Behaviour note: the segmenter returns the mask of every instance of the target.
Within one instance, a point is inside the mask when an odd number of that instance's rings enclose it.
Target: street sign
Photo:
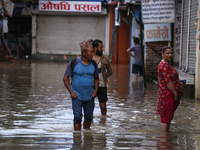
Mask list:
[[[149,42],[164,41],[171,41],[171,28],[170,23],[163,23],[161,24],[144,24],[144,36],[145,42]]]

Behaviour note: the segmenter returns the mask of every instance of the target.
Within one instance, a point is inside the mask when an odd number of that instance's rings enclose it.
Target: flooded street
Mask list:
[[[99,107],[98,100],[95,101],[94,119],[90,130],[83,130],[80,132],[73,130],[73,116],[71,99],[69,94],[63,83],[63,76],[68,63],[32,62],[28,60],[21,60],[14,63],[0,62],[0,140],[0,149],[6,150],[53,149],[65,150],[68,149],[108,149],[159,150],[191,150],[200,149],[200,102],[196,102],[192,99],[182,98],[181,103],[176,112],[172,122],[170,134],[160,134],[160,118],[156,113],[156,109],[158,88],[156,84],[152,82],[147,84],[147,88],[143,91],[143,83],[140,81],[133,83],[129,77],[129,65],[114,65],[114,74],[109,78],[108,93],[109,99],[107,103],[107,107],[108,111],[107,116],[102,116]]]

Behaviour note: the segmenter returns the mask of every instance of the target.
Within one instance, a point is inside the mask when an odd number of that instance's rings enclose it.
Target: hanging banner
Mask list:
[[[70,12],[68,11],[75,12],[101,12],[101,2],[92,2],[76,1],[39,1],[39,10],[42,11],[65,11]]]
[[[0,0],[0,14],[3,18],[4,17],[4,13],[2,0]]]
[[[8,33],[8,19],[3,19],[3,33]]]
[[[178,2],[177,0],[176,7],[176,16],[174,26],[174,49],[177,54],[180,54],[180,41],[181,27],[181,15],[182,3],[178,3]]]
[[[142,15],[143,23],[156,23],[171,22],[175,22],[175,4],[174,0],[142,0]]]
[[[15,5],[13,13],[13,15],[31,15],[31,13],[29,5],[25,3],[16,2],[15,4],[14,2]]]
[[[6,11],[7,14],[11,17],[12,17],[14,6],[15,6],[14,3],[9,0],[3,0],[3,6]]]
[[[144,24],[144,38],[145,42],[149,42],[164,41],[171,41],[171,30],[170,23],[163,23],[161,24]]]

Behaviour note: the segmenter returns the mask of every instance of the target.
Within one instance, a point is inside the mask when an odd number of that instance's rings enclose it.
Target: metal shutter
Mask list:
[[[182,28],[182,34],[181,49],[181,67],[184,71],[186,68],[186,63],[187,47],[187,39],[188,23],[188,16],[189,4],[188,0],[183,0],[183,13]]]
[[[106,21],[106,16],[37,16],[37,23],[36,48],[39,53],[46,54],[61,54],[80,55],[81,53],[79,43],[80,42],[87,39],[100,39],[105,43]]]
[[[196,34],[197,30],[194,26],[194,24],[196,21],[197,17],[198,5],[198,1],[196,0],[191,0],[190,9],[190,20],[189,37],[189,51],[188,55],[189,53],[188,60],[188,73],[193,74],[195,74],[195,70],[196,56]]]

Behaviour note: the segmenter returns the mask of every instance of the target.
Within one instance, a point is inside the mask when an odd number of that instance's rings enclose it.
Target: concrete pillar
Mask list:
[[[36,29],[37,31],[36,24],[36,15],[32,15],[32,54],[36,54]]]
[[[110,30],[109,32],[110,27],[109,29],[110,23],[110,14],[109,13],[111,12],[108,12],[108,15],[106,17],[106,31],[105,38],[104,49],[104,53],[105,55],[109,55],[110,54],[109,49],[110,49],[109,46],[109,34]]]
[[[200,36],[200,32],[197,32],[197,36],[196,37],[197,41],[196,44],[197,42],[196,47],[196,68],[195,73],[196,71],[195,76],[195,98],[196,100],[200,100],[200,50],[199,46]],[[200,19],[198,19],[197,22],[198,22],[197,27],[197,31],[200,31]],[[198,8],[198,18],[200,18],[200,11]]]

